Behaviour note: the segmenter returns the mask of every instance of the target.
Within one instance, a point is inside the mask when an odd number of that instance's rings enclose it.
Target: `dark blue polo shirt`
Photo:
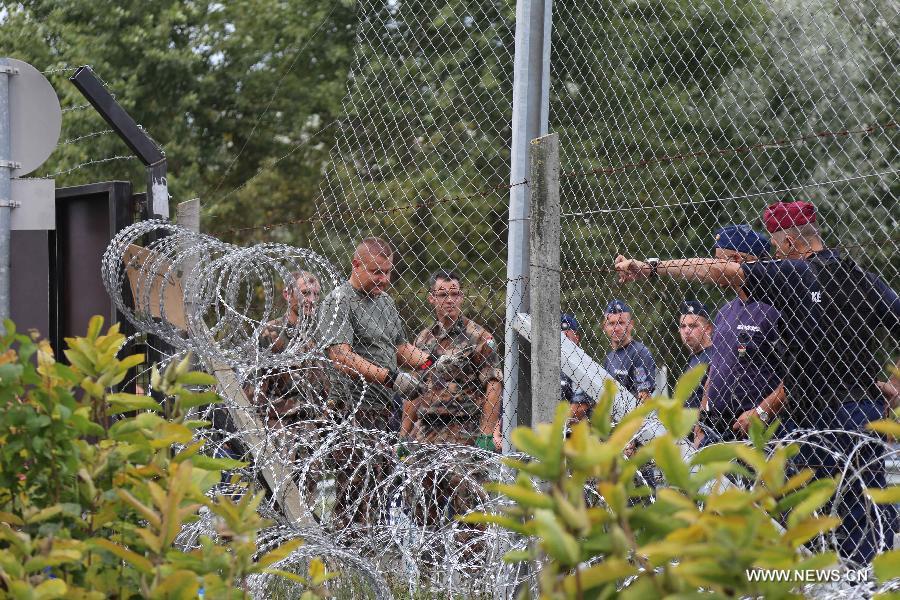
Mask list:
[[[779,323],[780,319],[779,311],[770,305],[752,300],[745,302],[736,297],[720,309],[714,320],[713,346],[715,353],[710,363],[708,407],[717,417],[732,421],[745,411],[756,406],[777,388],[783,377]]]
[[[655,388],[656,368],[655,361],[647,348],[640,342],[634,340],[626,346],[608,353],[604,362],[604,368],[622,386],[632,394],[636,396],[640,392],[646,391],[652,394]]]
[[[709,366],[714,349],[712,345],[691,356],[686,367],[685,372],[689,371],[701,364],[707,365],[707,373],[705,374],[698,387],[687,400],[685,406],[691,408],[699,408],[701,403],[705,384],[709,375]]]
[[[843,384],[852,385],[869,399],[876,400],[879,396],[874,379],[867,374],[862,380],[849,373],[846,365],[834,365],[823,356],[819,343],[831,334],[830,324],[823,317],[821,284],[809,260],[771,260],[741,265],[745,274],[744,289],[753,300],[770,304],[781,312],[780,326],[782,338],[787,348],[785,386],[788,397],[788,408],[799,425],[808,424],[811,408],[825,402],[842,401],[841,396],[851,392]],[[873,274],[865,274],[869,285],[865,291],[866,300],[857,307],[873,331],[880,326],[886,327],[896,339],[900,336],[900,297],[882,280]],[[821,260],[835,260],[839,258],[838,251],[825,250],[814,255]]]

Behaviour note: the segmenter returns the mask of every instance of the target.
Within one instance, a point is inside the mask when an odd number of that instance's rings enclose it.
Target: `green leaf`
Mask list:
[[[211,471],[231,470],[246,467],[249,463],[225,457],[219,458],[215,458],[200,454],[197,454],[190,457],[190,461],[195,467]]]
[[[884,553],[876,557],[872,563],[874,573],[879,582],[884,583],[896,578],[900,578],[900,550],[893,550]]]
[[[109,540],[100,538],[92,538],[87,541],[88,545],[108,551],[126,562],[145,574],[149,575],[153,575],[153,565],[147,558],[116,544]]]
[[[527,427],[517,427],[512,433],[510,437],[512,442],[517,449],[529,455],[542,460],[546,450],[546,443],[539,437],[535,431]]]
[[[198,598],[198,593],[200,585],[199,578],[197,574],[191,571],[183,570],[178,570],[164,578],[160,584],[151,590],[150,598],[153,600],[192,600]]]
[[[540,543],[549,556],[560,562],[563,566],[570,566],[576,564],[580,561],[580,552],[578,544],[574,537],[565,531],[552,512],[548,510],[540,509],[535,512],[534,521],[537,535],[540,539]]]
[[[186,410],[194,407],[217,403],[221,400],[216,392],[202,392],[198,393],[190,392],[182,392],[178,394],[182,409]]]
[[[894,439],[900,439],[900,422],[889,419],[883,419],[885,420],[874,421],[867,424],[867,428],[871,430],[885,435]]]
[[[512,518],[502,515],[479,512],[473,512],[462,516],[458,516],[457,520],[462,523],[479,524],[496,525],[525,536],[532,534],[525,524]]]
[[[513,550],[507,552],[503,557],[504,562],[512,564],[529,561],[533,559],[533,555],[531,551],[525,550]]]
[[[900,503],[900,486],[896,485],[885,488],[866,488],[866,492],[876,504],[893,504]]]
[[[579,577],[581,590],[590,590],[610,582],[620,580],[639,572],[635,566],[619,558],[609,558],[598,564],[579,571]],[[574,574],[566,576],[562,583],[566,593],[573,597],[579,587]]]
[[[305,578],[297,574],[282,570],[278,569],[267,568],[262,573],[276,575],[280,577],[284,578],[299,584],[303,586],[307,586],[309,582]]]
[[[85,337],[89,340],[93,341],[97,339],[102,328],[104,323],[104,318],[100,315],[94,315],[89,321],[88,329]]]
[[[157,400],[149,396],[139,395],[127,393],[112,393],[105,397],[110,404],[111,409],[108,413],[115,414],[133,411],[150,410],[158,412],[162,412],[162,408]]]
[[[683,374],[676,384],[673,395],[673,399],[677,401],[678,406],[683,406],[698,387],[703,378],[706,373],[707,366],[702,363]]]
[[[692,456],[690,461],[692,465],[702,465],[717,462],[722,462],[734,460],[737,456],[737,452],[736,447],[745,445],[739,442],[724,443],[712,444],[701,449]]]
[[[823,483],[819,485],[800,502],[794,507],[788,518],[788,524],[793,525],[822,507],[832,496],[837,485],[836,479],[821,479]]]
[[[215,385],[217,381],[215,377],[206,373],[198,371],[192,371],[187,373],[183,374],[178,377],[177,382],[182,385],[210,386]]]
[[[670,485],[686,490],[691,491],[691,487],[690,474],[688,466],[684,461],[678,448],[673,441],[671,435],[667,434],[656,439],[654,443],[656,463],[662,471]]]
[[[792,544],[795,548],[801,545],[820,534],[832,530],[842,523],[839,518],[833,517],[815,517],[802,522],[789,528],[782,537],[784,541]]]
[[[33,598],[36,600],[48,600],[64,597],[68,591],[68,588],[65,582],[61,579],[56,578],[44,581],[35,588]]]
[[[258,564],[262,567],[267,567],[285,558],[304,543],[302,539],[293,539],[270,551],[258,559]]]

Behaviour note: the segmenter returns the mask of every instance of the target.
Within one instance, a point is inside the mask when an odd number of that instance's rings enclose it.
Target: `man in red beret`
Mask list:
[[[866,566],[879,551],[892,548],[897,524],[894,506],[871,507],[863,488],[882,488],[886,486],[882,444],[866,430],[867,423],[885,417],[886,405],[877,381],[883,367],[877,357],[880,341],[875,331],[884,327],[896,341],[900,338],[900,296],[881,279],[864,271],[842,252],[827,248],[819,231],[815,207],[807,202],[778,202],[767,207],[762,217],[775,247],[776,260],[741,263],[718,259],[702,258],[670,260],[648,259],[644,261],[618,256],[614,264],[621,283],[663,277],[713,284],[743,291],[750,299],[771,305],[781,312],[780,330],[786,347],[784,384],[788,421],[797,429],[808,431],[794,464],[813,469],[817,478],[841,475],[848,457],[852,457],[851,477],[846,478],[837,509],[842,519],[839,535],[841,557]]]

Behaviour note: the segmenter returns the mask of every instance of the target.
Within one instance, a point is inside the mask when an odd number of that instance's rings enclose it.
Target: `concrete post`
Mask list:
[[[531,218],[530,225],[531,262],[530,267],[531,345],[531,425],[551,422],[560,399],[560,196],[559,137],[556,133],[532,140],[530,147]]]

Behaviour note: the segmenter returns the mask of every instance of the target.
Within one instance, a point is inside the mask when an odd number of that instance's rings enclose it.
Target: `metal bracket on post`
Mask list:
[[[22,163],[17,161],[5,160],[0,160],[0,168],[19,169],[22,167]]]
[[[168,196],[166,178],[167,167],[165,155],[162,150],[118,103],[88,66],[82,66],[69,78],[89,102],[143,163],[146,167],[148,176],[147,199],[150,214],[167,219],[169,218]]]
[[[0,65],[0,74],[13,75],[18,75],[20,72],[19,68],[7,65]]]
[[[21,203],[17,201],[5,200],[0,200],[0,208],[11,208],[9,209],[19,208],[21,205]]]

